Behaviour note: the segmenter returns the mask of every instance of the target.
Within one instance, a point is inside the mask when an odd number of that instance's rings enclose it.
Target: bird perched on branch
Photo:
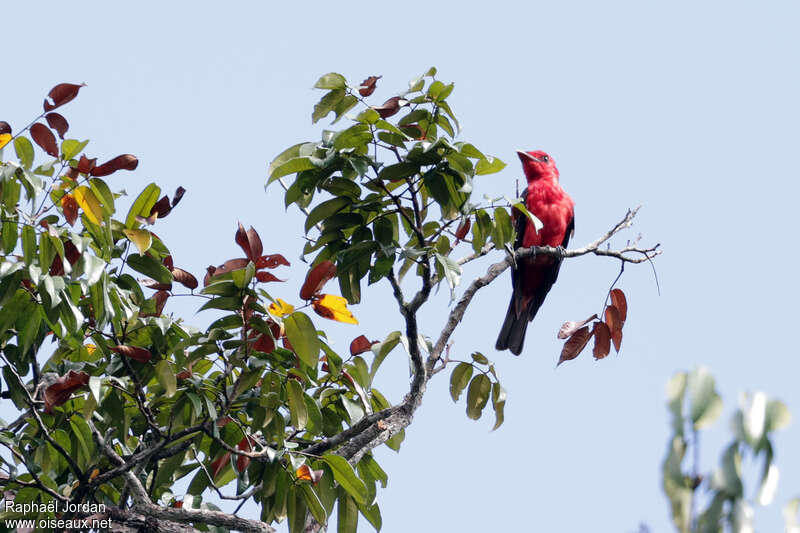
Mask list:
[[[544,151],[517,152],[522,164],[527,184],[522,200],[528,211],[542,222],[543,226],[538,232],[531,220],[515,208],[512,213],[515,219],[516,236],[515,249],[536,246],[566,247],[574,230],[574,202],[559,184],[559,173],[552,158]],[[521,353],[528,323],[532,321],[557,278],[562,259],[547,254],[518,259],[512,267],[512,283],[513,291],[506,316],[496,343],[497,350],[508,349],[517,356]]]

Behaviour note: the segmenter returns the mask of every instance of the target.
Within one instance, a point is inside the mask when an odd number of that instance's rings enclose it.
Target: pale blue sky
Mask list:
[[[618,265],[595,257],[569,261],[529,333],[520,359],[492,348],[510,293],[507,276],[481,292],[455,336],[454,352],[465,357],[475,349],[495,360],[509,395],[505,426],[490,434],[491,419],[473,422],[448,398],[445,373],[435,379],[398,455],[383,448],[377,455],[391,479],[379,496],[386,531],[463,531],[630,532],[643,520],[656,532],[672,531],[659,477],[668,434],[663,385],[673,372],[702,364],[713,369],[727,409],[703,443],[702,469],[715,464],[728,436],[728,420],[740,390],[762,390],[783,400],[800,417],[798,348],[793,333],[798,296],[796,234],[798,184],[800,13],[797,2],[493,2],[449,4],[351,2],[272,7],[268,3],[150,2],[7,2],[2,8],[4,53],[0,115],[17,129],[38,113],[45,93],[58,82],[87,82],[78,99],[63,109],[75,137],[91,139],[90,152],[103,160],[124,152],[138,155],[141,164],[135,174],[116,173],[111,185],[134,192],[153,180],[170,192],[180,184],[188,190],[180,207],[154,229],[172,249],[176,264],[201,276],[206,265],[239,255],[232,239],[237,219],[260,230],[266,251],[283,252],[293,263],[286,286],[269,287],[274,295],[292,299],[306,270],[298,260],[302,220],[294,210],[285,213],[280,189],[262,190],[267,164],[284,147],[320,135],[310,122],[311,108],[321,94],[310,89],[319,75],[334,69],[354,82],[381,73],[376,102],[404,88],[407,80],[436,64],[442,79],[457,84],[450,101],[463,126],[463,138],[510,163],[505,172],[475,181],[478,194],[512,194],[520,171],[514,149],[545,149],[557,160],[564,187],[576,201],[576,246],[592,241],[637,204],[644,205],[631,236],[641,232],[645,242],[661,242],[665,253],[657,262],[662,294],[658,297],[649,267],[628,267],[621,283],[631,304],[621,356],[594,363],[589,354],[554,370],[561,344],[554,336],[562,321],[584,318],[599,308]],[[800,493],[800,423],[777,435],[777,463],[783,473],[774,506],[756,511],[758,531],[780,531],[780,506]],[[376,339],[401,326],[384,312],[393,303],[385,286],[367,290],[364,304],[352,308],[361,325],[331,327],[341,352],[358,333]],[[396,402],[404,390],[408,366],[398,350],[381,369],[379,386]],[[423,331],[431,336],[439,332],[448,301],[443,290],[424,314]],[[166,310],[186,314],[190,308],[174,299]],[[478,274],[486,264],[468,269],[464,278]],[[200,314],[192,322],[203,326],[208,319]]]

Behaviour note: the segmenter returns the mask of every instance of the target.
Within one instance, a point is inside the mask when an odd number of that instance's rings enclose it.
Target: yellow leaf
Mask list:
[[[0,134],[0,149],[4,147],[11,140],[12,136],[10,133],[2,133],[4,134]]]
[[[272,303],[269,308],[270,313],[276,316],[282,317],[292,313],[294,310],[294,306],[285,302],[278,297],[277,302]]]
[[[85,346],[89,355],[93,355],[97,348],[96,345],[95,345],[91,343],[87,343]]]
[[[73,196],[89,219],[92,222],[96,224],[100,224],[103,217],[103,210],[101,205],[94,194],[91,189],[85,186],[78,186],[73,192]]]
[[[144,254],[152,245],[152,235],[149,231],[142,229],[124,229],[123,231],[126,236],[137,248],[140,254]]]
[[[326,318],[341,322],[353,324],[358,324],[358,322],[347,307],[347,300],[340,296],[331,295],[327,294],[323,294],[311,303],[316,313]]]

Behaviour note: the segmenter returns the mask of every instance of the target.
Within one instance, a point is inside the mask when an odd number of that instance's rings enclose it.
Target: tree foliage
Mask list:
[[[0,122],[0,150],[13,148],[17,161],[0,156],[1,256],[0,271],[0,351],[3,393],[20,410],[19,418],[0,427],[2,485],[15,504],[40,503],[32,512],[10,510],[1,518],[72,519],[110,517],[119,528],[146,526],[157,531],[273,531],[273,524],[286,521],[291,532],[324,528],[336,507],[339,532],[356,531],[359,514],[379,530],[382,522],[376,495],[388,478],[370,451],[381,444],[397,451],[430,378],[453,362],[449,389],[454,402],[465,392],[467,417],[478,420],[491,404],[497,428],[503,421],[506,396],[493,363],[479,351],[462,360],[451,358],[448,341],[474,295],[523,254],[608,255],[627,263],[652,259],[656,249],[600,250],[600,245],[631,223],[635,210],[606,235],[583,249],[568,251],[547,248],[513,251],[515,215],[533,217],[516,198],[473,199],[474,181],[505,168],[504,162],[457,138],[460,125],[447,100],[455,85],[439,81],[433,68],[380,105],[368,101],[381,77],[371,76],[354,86],[337,73],[325,74],[315,86],[325,92],[311,114],[314,123],[332,116],[332,129],[323,129],[320,140],[292,145],[270,163],[266,183],[283,185],[286,206],[296,205],[305,212],[307,278],[282,285],[277,273],[290,263],[276,250],[267,250],[257,230],[239,225],[233,236],[244,257],[212,258],[202,281],[183,268],[154,230],[177,207],[185,192],[182,187],[169,197],[153,182],[129,200],[116,173],[135,170],[139,160],[128,153],[99,164],[85,152],[89,142],[67,138],[69,121],[55,110],[75,98],[82,86],[62,83],[49,92],[42,114],[16,134],[8,123]],[[358,325],[350,306],[361,301],[363,287],[381,281],[391,284],[402,326],[373,342],[355,328],[348,353],[336,353],[321,326],[323,319]],[[455,302],[463,265],[495,249],[509,253],[464,290],[435,340],[420,331],[415,317],[436,286],[445,284]],[[578,327],[584,345],[595,336],[594,357],[605,358],[612,342],[618,352],[628,304],[620,289],[613,290],[603,320],[593,317]],[[375,385],[375,376],[386,357],[400,346],[407,352],[412,372],[407,396],[392,405]],[[178,294],[197,297],[199,311],[215,313],[211,324],[199,330],[163,312],[170,298]],[[219,500],[254,501],[261,511],[257,520],[219,510]],[[411,273],[418,286],[407,299],[403,277]],[[102,505],[101,510],[65,510],[67,504]],[[188,484],[184,495],[173,492],[179,479]],[[575,358],[581,350],[573,347],[562,360]],[[329,293],[336,279],[341,296]],[[575,327],[565,337],[575,345]],[[459,247],[468,255],[453,258]]]

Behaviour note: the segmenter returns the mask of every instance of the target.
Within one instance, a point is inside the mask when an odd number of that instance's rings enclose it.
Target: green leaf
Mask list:
[[[766,414],[766,420],[765,424],[766,432],[782,429],[788,426],[791,421],[791,414],[786,404],[778,400],[771,400],[767,403]]]
[[[305,428],[308,420],[308,414],[301,385],[296,379],[288,379],[286,384],[287,398],[290,414],[292,426],[297,430],[301,430]]]
[[[333,72],[321,76],[314,86],[314,88],[335,90],[333,89],[346,89],[347,85],[345,77],[340,74]]]
[[[345,90],[343,88],[332,90],[322,97],[321,99],[314,107],[312,115],[312,123],[315,123],[326,116],[332,111],[333,111],[345,96]]]
[[[492,233],[492,239],[497,249],[503,249],[504,245],[512,242],[514,231],[513,223],[506,209],[502,207],[497,207],[494,212],[494,219],[495,225],[494,230]]]
[[[375,356],[372,362],[369,373],[370,380],[374,379],[374,377],[379,367],[387,356],[398,344],[402,335],[400,331],[394,331],[387,335],[384,341],[375,344],[371,346],[371,350]]]
[[[478,175],[483,175],[496,173],[502,170],[507,165],[501,159],[490,156],[488,156],[484,159],[482,159],[477,162],[475,168],[475,173]]]
[[[144,274],[160,283],[171,283],[173,279],[171,272],[162,264],[157,260],[149,255],[129,254],[127,260],[129,266],[137,272]]]
[[[302,361],[310,367],[314,368],[317,366],[321,345],[315,328],[310,318],[302,312],[296,311],[284,319],[284,325],[287,336],[294,350]]]
[[[454,289],[460,282],[462,272],[462,268],[456,261],[449,257],[444,256],[438,253],[434,254],[438,262],[442,265],[446,281],[447,279],[451,294],[451,304],[455,297]]]
[[[721,399],[715,389],[715,381],[709,370],[703,367],[698,367],[689,374],[687,384],[690,403],[690,416],[695,428],[699,429],[709,426],[716,420],[722,409],[722,404]]]
[[[544,226],[540,219],[533,215],[526,207],[523,202],[518,202],[514,203],[509,201],[513,207],[525,215],[531,222],[534,226],[536,232],[538,233]]]
[[[672,429],[674,434],[683,438],[684,432],[683,405],[688,376],[687,372],[679,372],[672,376],[666,385],[667,403],[669,409],[672,414]]]
[[[454,402],[457,402],[462,392],[468,385],[473,372],[473,366],[470,364],[465,362],[461,362],[452,370],[450,381],[450,395]]]
[[[356,533],[358,522],[358,509],[355,500],[344,491],[340,489],[339,491],[338,504],[337,508],[338,512],[337,533]]]
[[[305,232],[308,233],[308,231],[318,223],[334,215],[351,204],[351,198],[344,196],[339,196],[323,202],[316,206],[307,216],[305,224]]]
[[[167,398],[171,398],[175,394],[177,386],[176,376],[170,363],[166,360],[160,360],[155,366],[155,370],[156,376],[159,382],[164,389]]]
[[[158,200],[160,195],[161,189],[154,183],[149,183],[135,200],[127,215],[125,224],[126,228],[135,228],[141,224],[136,221],[136,216],[148,217],[152,208]]]
[[[17,223],[14,221],[6,221],[2,223],[2,237],[4,253],[7,255],[12,253],[16,246],[18,237],[19,236]]]
[[[315,168],[309,157],[298,157],[289,160],[275,167],[269,175],[268,184],[284,176]]]
[[[492,429],[493,431],[499,428],[504,421],[504,408],[507,396],[505,390],[498,382],[492,384],[492,396],[493,408],[495,412],[495,424]]]
[[[300,485],[306,504],[314,517],[320,524],[325,524],[327,520],[327,514],[316,492],[310,483],[302,483]]]
[[[405,437],[405,431],[406,430],[402,429],[395,435],[386,441],[386,445],[395,452],[399,452],[402,443]]]
[[[36,256],[36,230],[31,226],[25,224],[22,228],[22,258],[25,262],[26,265],[30,266]]]
[[[330,454],[326,454],[320,458],[330,466],[336,480],[344,490],[360,504],[365,504],[367,496],[367,489],[363,481],[358,478],[353,468],[346,459],[340,456]]]
[[[489,379],[486,375],[481,373],[475,376],[470,383],[467,395],[467,413],[468,417],[474,420],[478,420],[481,416],[482,412],[488,401],[491,390],[491,383]]]
[[[489,361],[482,353],[478,352],[473,352],[471,355],[472,359],[476,362],[480,364],[486,365],[489,364]]]
[[[88,144],[89,140],[81,142],[73,139],[66,139],[62,142],[61,147],[62,158],[65,162],[78,156]]]
[[[335,123],[346,113],[355,106],[358,102],[358,98],[352,95],[345,95],[339,102],[334,109],[334,112],[337,118],[332,122]]]
[[[412,163],[402,162],[384,167],[380,172],[378,176],[380,179],[389,181],[402,179],[417,174],[419,171],[419,166]]]
[[[16,154],[22,166],[27,169],[30,169],[34,160],[34,148],[30,141],[25,136],[19,136],[14,141],[14,146]]]

